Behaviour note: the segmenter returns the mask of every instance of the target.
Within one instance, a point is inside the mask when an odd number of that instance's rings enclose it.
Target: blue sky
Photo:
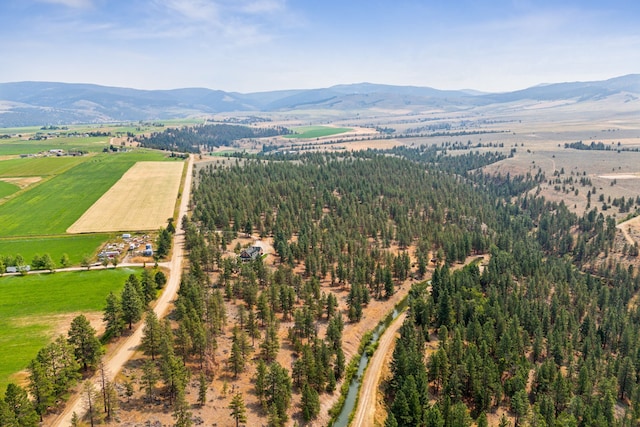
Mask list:
[[[0,82],[31,80],[91,83],[147,89],[198,87],[243,92],[326,87],[337,84],[365,82],[436,87],[440,89],[473,89],[496,92],[520,89],[542,83],[595,80],[640,72],[640,3],[636,0],[554,0],[394,0],[12,0],[0,0]]]

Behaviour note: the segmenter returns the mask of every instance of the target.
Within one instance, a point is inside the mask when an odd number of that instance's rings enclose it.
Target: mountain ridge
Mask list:
[[[515,91],[499,93],[484,93],[472,89],[456,90],[442,90],[429,87],[388,85],[364,82],[312,89],[296,89],[246,93],[232,92],[198,87],[157,90],[126,88],[84,83],[39,82],[35,81],[0,83],[0,127],[54,124],[95,123],[147,120],[159,120],[231,112],[265,112],[304,109],[325,109],[352,110],[376,108],[397,109],[412,109],[437,108],[451,110],[526,100],[543,101],[570,99],[578,101],[596,101],[624,92],[640,96],[640,74],[632,74],[599,81],[554,83],[535,86]]]

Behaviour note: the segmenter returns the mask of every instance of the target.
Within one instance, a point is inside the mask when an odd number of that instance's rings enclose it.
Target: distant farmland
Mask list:
[[[0,177],[13,177],[44,176],[57,175],[63,173],[67,170],[87,160],[87,157],[40,157],[38,158],[19,158],[0,161]]]
[[[291,129],[296,133],[289,135],[283,136],[286,138],[290,138],[307,139],[324,137],[348,132],[352,130],[351,128],[346,128],[323,126],[307,126],[305,127],[298,127]]]
[[[160,227],[166,225],[168,218],[173,216],[184,164],[180,163],[158,162],[139,162],[129,169],[115,185],[111,188],[66,231],[70,233],[107,232],[135,230],[156,230]]]

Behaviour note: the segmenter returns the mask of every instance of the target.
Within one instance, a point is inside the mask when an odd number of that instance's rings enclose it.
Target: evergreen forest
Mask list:
[[[409,314],[392,360],[392,378],[385,384],[388,406],[387,425],[461,426],[487,423],[487,415],[501,413],[501,425],[555,426],[634,425],[640,408],[638,325],[640,317],[635,298],[640,282],[633,267],[609,257],[615,235],[615,220],[593,210],[579,217],[562,204],[548,202],[531,191],[545,176],[485,176],[479,168],[505,157],[496,153],[449,156],[426,147],[333,154],[276,155],[254,158],[227,168],[202,167],[193,199],[193,217],[186,220],[191,266],[177,306],[180,320],[205,326],[205,337],[214,341],[220,328],[206,326],[221,310],[209,301],[234,300],[240,307],[229,365],[237,376],[252,362],[258,365],[257,391],[271,424],[278,425],[287,420],[286,403],[268,395],[261,385],[266,376],[285,376],[275,360],[285,344],[276,340],[282,322],[294,322],[287,335],[295,360],[286,388],[301,395],[299,410],[306,420],[316,417],[318,396],[332,391],[345,373],[339,333],[346,323],[360,322],[363,308],[373,299],[389,298],[409,276],[418,280],[432,270],[431,282],[421,282],[410,292]],[[272,268],[260,262],[241,264],[221,255],[238,233],[272,237],[278,261]],[[488,254],[489,263],[458,268],[469,256]],[[349,289],[344,308],[332,295],[332,289]],[[218,282],[210,283],[207,272],[221,271]],[[436,341],[438,351],[427,352],[426,343]],[[205,360],[207,343],[202,350],[190,349]]]

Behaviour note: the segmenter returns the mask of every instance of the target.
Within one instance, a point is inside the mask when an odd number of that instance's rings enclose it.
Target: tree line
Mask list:
[[[280,126],[264,127],[253,127],[229,124],[208,124],[190,127],[178,128],[168,128],[161,132],[154,132],[150,136],[140,135],[136,136],[136,141],[143,147],[171,151],[194,153],[199,153],[203,151],[210,151],[216,147],[232,145],[234,141],[241,139],[270,137],[280,135],[291,134],[290,130]]]

